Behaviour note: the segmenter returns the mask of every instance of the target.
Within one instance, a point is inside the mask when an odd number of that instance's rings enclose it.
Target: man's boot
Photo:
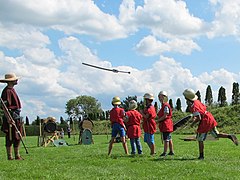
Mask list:
[[[22,160],[24,159],[20,156],[19,151],[19,147],[14,147],[15,159],[18,160]]]
[[[12,147],[10,146],[11,147],[6,147],[7,155],[7,159],[9,160],[13,160],[12,153]]]

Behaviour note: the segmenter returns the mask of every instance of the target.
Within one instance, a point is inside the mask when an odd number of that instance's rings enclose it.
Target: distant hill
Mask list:
[[[218,107],[212,108],[208,108],[208,111],[212,113],[218,123],[218,129],[220,132],[229,133],[235,133],[240,134],[240,105],[233,105],[235,106]],[[174,110],[173,117],[173,121],[176,121],[189,114],[190,113],[186,113],[175,111]],[[194,133],[194,130],[197,128],[191,128],[188,126],[185,128],[178,129],[176,133]]]

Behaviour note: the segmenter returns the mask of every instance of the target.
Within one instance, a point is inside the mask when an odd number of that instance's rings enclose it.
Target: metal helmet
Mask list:
[[[143,97],[145,98],[143,99],[149,99],[153,100],[154,98],[153,94],[149,93],[145,93]]]
[[[129,110],[137,109],[138,106],[136,101],[135,100],[131,100],[129,103]]]
[[[161,95],[168,97],[168,95],[166,91],[160,91],[158,95],[158,96]]]
[[[158,95],[158,97],[161,98],[160,95],[164,96],[163,97],[163,99],[162,99],[165,104],[168,100],[168,95],[166,91],[160,91]],[[161,99],[159,99],[159,100],[160,100]]]
[[[112,104],[116,105],[120,105],[121,103],[121,101],[119,97],[118,96],[114,96],[116,97],[113,97],[112,102]]]

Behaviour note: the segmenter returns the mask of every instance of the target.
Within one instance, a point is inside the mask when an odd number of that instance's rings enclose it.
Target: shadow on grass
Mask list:
[[[172,158],[164,157],[159,157],[155,159],[152,160],[155,161],[193,161],[198,160],[198,158],[186,157],[170,157]]]
[[[151,155],[141,155],[135,154],[137,155],[131,155],[119,154],[117,155],[112,155],[108,156],[109,158],[114,159],[127,159],[131,161],[129,162],[134,162],[132,163],[136,162],[148,160],[154,157],[150,156]]]
[[[114,155],[106,156],[113,159],[124,158],[128,158],[129,156],[130,155],[118,154],[119,155]]]

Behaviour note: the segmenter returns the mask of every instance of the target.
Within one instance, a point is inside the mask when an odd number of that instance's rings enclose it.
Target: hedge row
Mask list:
[[[214,116],[218,123],[218,129],[220,132],[231,133],[240,134],[240,105],[236,105],[234,106],[230,106],[219,108],[210,109],[210,110]],[[98,121],[93,121],[94,125],[92,130],[93,134],[111,134],[111,130],[110,121],[104,120]],[[28,125],[30,126],[25,126],[26,134],[28,136],[39,136],[40,130],[40,129],[39,125]],[[195,131],[196,127],[192,128],[190,128],[188,124],[186,127],[180,128],[175,132],[173,133],[186,134],[191,134],[195,133]],[[190,114],[179,111],[174,111],[173,114],[173,121],[175,122],[184,117]],[[78,126],[78,124],[71,124],[72,132],[72,133],[77,134],[79,134],[80,130]],[[63,128],[66,135],[67,133],[67,124],[57,124],[57,130],[60,131],[62,127]],[[3,132],[0,132],[0,136],[4,136]]]

